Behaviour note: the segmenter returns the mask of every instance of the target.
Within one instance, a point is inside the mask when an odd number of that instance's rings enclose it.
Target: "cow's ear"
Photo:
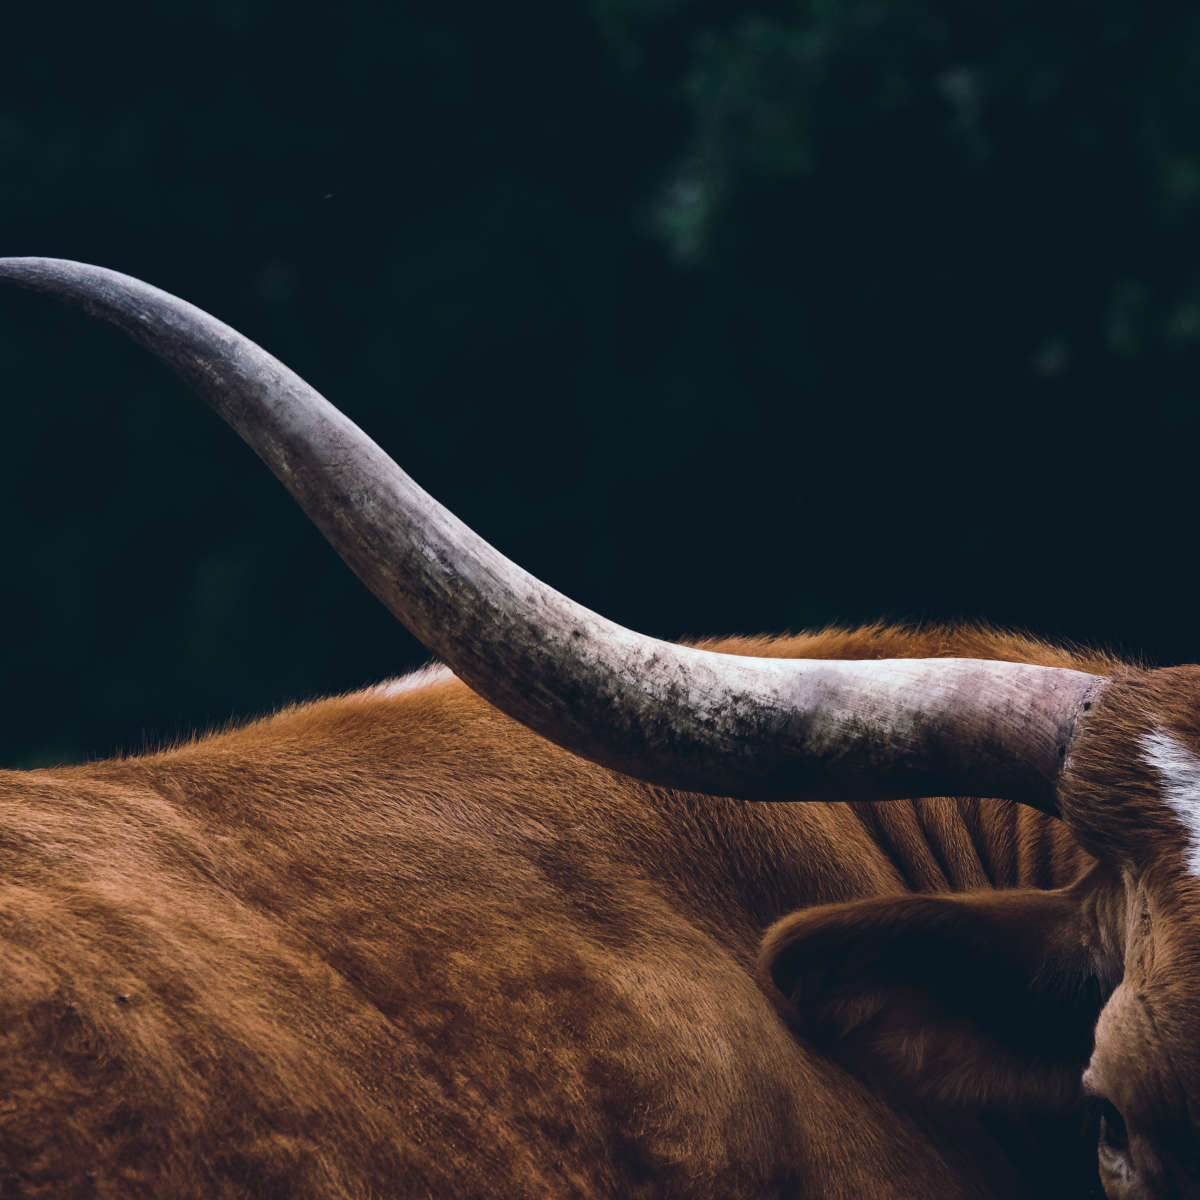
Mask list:
[[[1101,1001],[1085,949],[1078,901],[1071,891],[1022,890],[943,896],[883,897],[807,909],[782,919],[767,932],[760,960],[789,1003],[786,1012],[799,1033],[859,1076],[891,1094],[941,1107],[1001,1110],[1060,1109],[1076,1099]]]

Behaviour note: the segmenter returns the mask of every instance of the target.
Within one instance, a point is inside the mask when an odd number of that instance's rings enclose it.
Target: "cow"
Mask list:
[[[1144,670],[1111,657],[983,628],[868,628],[679,645],[636,635],[575,604],[505,559],[422,491],[360,430],[272,357],[212,317],[144,283],[105,269],[51,259],[0,259],[0,277],[63,298],[118,326],[182,374],[258,453],[363,581],[444,665],[138,757],[0,775],[0,1195],[26,1197],[690,1197],[929,1198],[1200,1196],[1200,669]]]

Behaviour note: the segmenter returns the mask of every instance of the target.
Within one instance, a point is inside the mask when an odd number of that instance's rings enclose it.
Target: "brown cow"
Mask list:
[[[1152,672],[991,632],[865,630],[684,648],[636,636],[578,607],[514,567],[432,501],[351,424],[278,363],[212,318],[138,281],[74,263],[0,260],[0,275],[69,298],[127,330],[189,378],[271,466],[359,575],[475,692],[441,668],[142,758],[0,776],[0,1195],[59,1197],[496,1197],[589,1196],[1018,1197],[1092,1194],[1095,1151],[1079,1154],[1084,1090],[1099,1111],[1101,1180],[1109,1197],[1200,1196],[1190,1093],[1200,1088],[1196,955],[1200,930],[1200,680],[1194,667]],[[960,791],[1004,800],[912,799]]]

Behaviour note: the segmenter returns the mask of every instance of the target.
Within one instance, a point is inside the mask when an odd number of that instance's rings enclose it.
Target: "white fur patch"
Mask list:
[[[433,663],[401,677],[382,682],[370,690],[375,697],[389,698],[437,684],[448,682],[454,678],[453,672],[444,664]]]
[[[1180,819],[1188,835],[1187,866],[1193,876],[1200,878],[1200,757],[1159,726],[1154,732],[1144,735],[1141,740],[1144,760],[1161,776],[1163,800]]]

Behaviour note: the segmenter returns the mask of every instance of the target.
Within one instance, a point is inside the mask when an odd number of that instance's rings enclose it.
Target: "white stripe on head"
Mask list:
[[[1187,834],[1188,844],[1186,859],[1188,868],[1193,876],[1200,878],[1200,757],[1163,729],[1159,727],[1140,738],[1144,761],[1159,774],[1162,781],[1162,798],[1180,820]]]
[[[439,663],[432,663],[406,675],[380,683],[370,690],[376,698],[389,698],[436,684],[448,682],[455,677],[449,667]]]

